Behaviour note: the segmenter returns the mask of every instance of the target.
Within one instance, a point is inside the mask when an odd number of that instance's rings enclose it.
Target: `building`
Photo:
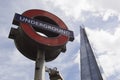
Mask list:
[[[84,28],[81,27],[80,29],[81,39],[80,50],[80,54],[81,58],[80,56],[81,66],[81,80],[103,80],[101,73],[99,69],[99,67],[96,60],[93,52],[91,46],[87,37],[87,35]]]

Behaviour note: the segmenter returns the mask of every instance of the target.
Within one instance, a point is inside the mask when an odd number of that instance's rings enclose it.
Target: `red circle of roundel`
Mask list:
[[[43,44],[49,46],[58,46],[63,45],[70,39],[66,36],[62,35],[56,36],[58,37],[48,38],[44,37],[36,33],[34,29],[28,24],[22,23],[20,23],[20,25],[25,33],[32,39],[41,44]],[[22,15],[27,17],[32,18],[36,16],[43,16],[47,17],[56,22],[58,26],[64,29],[67,29],[67,27],[61,19],[54,15],[48,12],[42,10],[38,10],[34,9],[33,10],[29,10],[23,13]]]

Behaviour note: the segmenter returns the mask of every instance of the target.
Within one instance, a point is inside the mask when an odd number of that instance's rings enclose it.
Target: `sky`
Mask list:
[[[105,79],[103,80],[120,80],[120,5],[119,7],[120,1],[118,0],[73,0],[23,0],[0,0],[0,52],[0,80],[34,80],[34,72],[35,62],[23,56],[16,48],[14,44],[14,41],[8,38],[8,37],[11,27],[18,27],[14,25],[12,25],[12,21],[15,13],[17,13],[21,14],[27,10],[34,9],[39,9],[47,11],[52,13],[59,17],[67,25],[70,30],[74,31],[75,40],[72,42],[68,42],[67,45],[67,51],[64,53],[62,53],[53,61],[45,63],[45,65],[51,68],[56,67],[57,67],[64,79],[65,80],[80,80],[80,49],[79,51],[80,45],[80,25],[84,25],[89,39],[95,55],[97,60],[97,61],[101,67],[102,72]],[[46,72],[46,80],[50,80],[48,78],[48,74]]]

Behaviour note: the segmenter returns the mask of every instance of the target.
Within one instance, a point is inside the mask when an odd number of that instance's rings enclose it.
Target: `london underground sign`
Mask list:
[[[14,21],[15,20],[19,22],[26,23],[32,25],[34,27],[35,27],[46,30],[60,34],[70,37],[70,39],[68,40],[73,41],[74,39],[73,32],[69,30],[63,29],[58,26],[52,24],[42,21],[36,19],[32,19],[30,18],[16,13],[14,17]]]
[[[10,35],[9,33],[9,38],[14,39],[15,43],[17,48],[23,55],[32,60],[36,60],[37,51],[39,50],[41,51],[45,51],[45,61],[47,61],[47,62],[55,59],[61,52],[65,52],[66,50],[66,45],[68,41],[72,41],[74,40],[74,36],[72,31],[68,30],[67,26],[66,26],[62,20],[53,14],[50,13],[46,11],[34,9],[30,10],[28,10],[21,14],[21,15],[16,13],[13,20],[13,24],[17,25],[19,27],[15,28],[11,28]],[[46,36],[41,35],[43,34],[46,35]],[[42,34],[38,34],[38,33],[42,33]]]
[[[21,15],[16,13],[13,20],[13,24],[17,25],[19,27],[15,28],[12,27],[9,34],[9,38],[13,39],[15,43],[16,48],[26,57],[32,60],[36,61],[35,72],[35,79],[33,80],[43,80],[43,74],[44,64],[45,60],[47,62],[54,60],[61,52],[65,52],[66,50],[66,45],[68,41],[72,41],[74,40],[74,36],[72,31],[68,30],[67,26],[66,26],[62,20],[53,14],[50,13],[46,11],[34,9],[30,10],[28,10],[21,14]],[[45,35],[47,36],[43,36],[43,34]]]

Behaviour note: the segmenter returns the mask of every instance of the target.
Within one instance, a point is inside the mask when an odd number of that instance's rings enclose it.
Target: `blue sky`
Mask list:
[[[67,46],[67,50],[65,53],[61,53],[54,61],[46,63],[47,67],[57,67],[60,72],[63,76],[65,80],[80,80],[80,66],[79,68],[80,63],[79,54],[80,54],[79,50],[80,44],[79,46],[80,41],[80,37],[79,26],[83,24],[86,28],[87,33],[94,51],[97,58],[97,60],[102,68],[104,73],[103,76],[104,76],[106,80],[120,80],[120,28],[120,5],[119,7],[120,1],[118,0],[111,1],[109,0],[73,0],[43,0],[3,0],[5,1],[0,0],[0,41],[0,71],[0,80],[34,80],[34,61],[32,61],[23,56],[16,48],[14,44],[14,40],[8,39],[9,32],[11,27],[17,27],[14,25],[12,25],[12,21],[15,13],[19,13],[20,14],[27,10],[32,9],[40,9],[48,11],[54,14],[63,20],[70,30],[74,30],[75,38],[74,42],[68,42]],[[47,75],[46,80],[48,80],[48,76]]]

